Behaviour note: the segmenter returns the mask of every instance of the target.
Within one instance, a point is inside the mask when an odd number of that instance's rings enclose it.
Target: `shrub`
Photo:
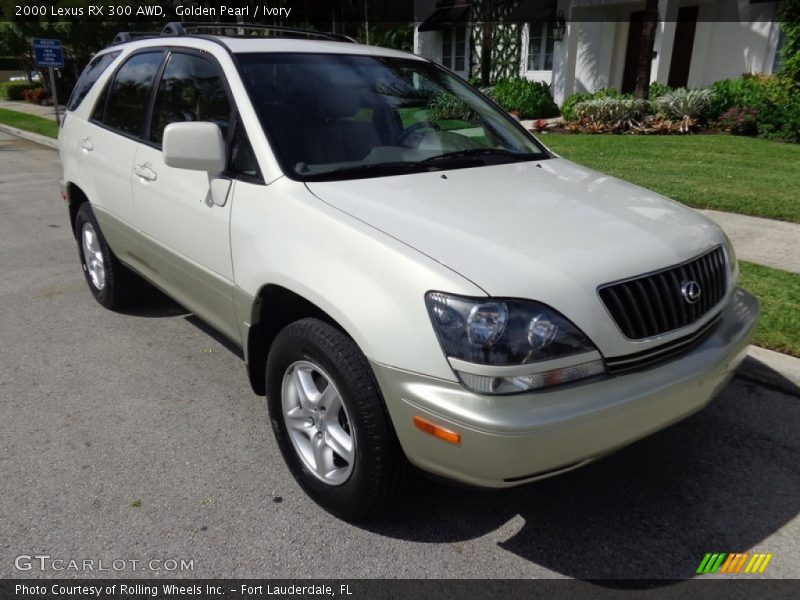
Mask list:
[[[602,124],[607,131],[627,131],[647,114],[648,104],[644,101],[636,98],[614,97],[605,97],[596,99],[586,100],[575,105],[573,111],[579,120],[585,120],[588,124]],[[590,128],[594,131],[599,129],[594,125]]]
[[[17,101],[24,100],[24,92],[29,90],[38,89],[42,89],[40,84],[23,81],[11,81],[6,84],[5,89],[5,95],[8,100]]]
[[[684,88],[679,88],[657,98],[654,103],[660,114],[675,117],[681,119],[698,119],[704,116],[709,103],[714,96],[714,91],[709,89],[698,89],[688,90]]]
[[[625,97],[619,92],[612,88],[602,88],[593,93],[574,93],[567,98],[562,105],[561,112],[563,118],[567,121],[573,121],[579,117],[575,114],[574,108],[578,103],[594,99],[599,99],[608,97],[615,98]]]
[[[36,104],[42,104],[48,97],[46,90],[40,87],[36,88],[28,89],[23,92],[23,97],[25,101]]]
[[[777,77],[765,75],[743,75],[742,77],[715,82],[711,87],[714,92],[714,97],[710,100],[707,110],[707,117],[712,120],[718,119],[722,113],[731,108],[738,107],[748,107],[753,108],[763,115],[769,112],[772,103],[770,99],[770,88],[779,84]]]
[[[758,131],[758,122],[757,118],[758,112],[754,109],[746,107],[741,108],[735,107],[729,109],[721,115],[718,121],[718,125],[723,129],[730,131],[733,135],[755,135]]]
[[[771,140],[796,143],[800,143],[800,93],[793,93],[791,84],[787,81],[782,89],[774,89],[775,97],[774,110],[767,115],[759,114],[758,132],[760,136]]]
[[[471,108],[466,104],[453,95],[444,93],[437,93],[430,102],[430,107],[433,112],[434,118],[438,120],[460,120],[470,122],[475,120],[475,115]]]
[[[507,111],[519,113],[520,118],[545,118],[559,115],[558,108],[553,100],[549,86],[544,83],[531,81],[521,78],[501,80],[494,85],[491,91],[492,98]]]
[[[649,88],[648,99],[652,101],[656,99],[673,91],[673,88],[669,87],[669,86],[656,81],[651,83]]]
[[[782,60],[779,72],[781,76],[797,85],[800,85],[800,0],[783,0],[780,18],[780,26],[784,36],[784,42],[781,50]]]

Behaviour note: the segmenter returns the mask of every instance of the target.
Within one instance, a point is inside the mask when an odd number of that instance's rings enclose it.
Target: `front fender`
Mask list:
[[[464,295],[485,295],[481,289],[446,267],[406,245],[318,199],[302,183],[282,178],[266,186],[237,181],[234,186],[231,222],[231,243],[235,282],[244,295],[254,300],[264,284],[279,285],[307,300],[326,313],[355,341],[370,360],[397,368],[453,381],[455,377],[439,345],[424,303],[424,294],[431,289]],[[247,311],[239,311],[243,327],[248,327],[257,318],[252,309],[247,323]]]

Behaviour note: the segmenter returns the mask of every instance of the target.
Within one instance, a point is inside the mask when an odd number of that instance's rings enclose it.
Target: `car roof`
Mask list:
[[[156,46],[200,48],[206,49],[209,42],[221,44],[234,53],[315,53],[393,57],[424,61],[425,59],[410,53],[392,49],[346,42],[322,40],[312,40],[285,38],[243,38],[213,35],[170,35],[149,37],[110,46],[107,50],[128,49],[132,50]]]

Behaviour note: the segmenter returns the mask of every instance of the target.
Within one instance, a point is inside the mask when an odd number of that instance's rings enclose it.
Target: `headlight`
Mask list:
[[[445,353],[460,379],[467,387],[482,393],[501,394],[519,392],[567,382],[604,373],[605,367],[599,353],[591,342],[576,326],[555,310],[543,304],[531,301],[460,297],[437,292],[429,292],[426,296],[426,303],[436,334]]]

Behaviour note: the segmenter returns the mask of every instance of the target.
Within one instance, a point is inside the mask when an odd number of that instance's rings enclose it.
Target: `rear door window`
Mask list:
[[[172,54],[168,60],[159,84],[152,115],[149,140],[157,144],[161,144],[165,127],[171,123],[194,121],[214,122],[220,127],[225,138],[231,115],[231,105],[226,90],[223,78],[218,68],[211,60],[194,54],[176,52]]]
[[[150,92],[154,78],[163,59],[164,51],[137,53],[127,60],[117,72],[106,93],[95,108],[93,119],[118,132],[137,137],[141,135]]]

